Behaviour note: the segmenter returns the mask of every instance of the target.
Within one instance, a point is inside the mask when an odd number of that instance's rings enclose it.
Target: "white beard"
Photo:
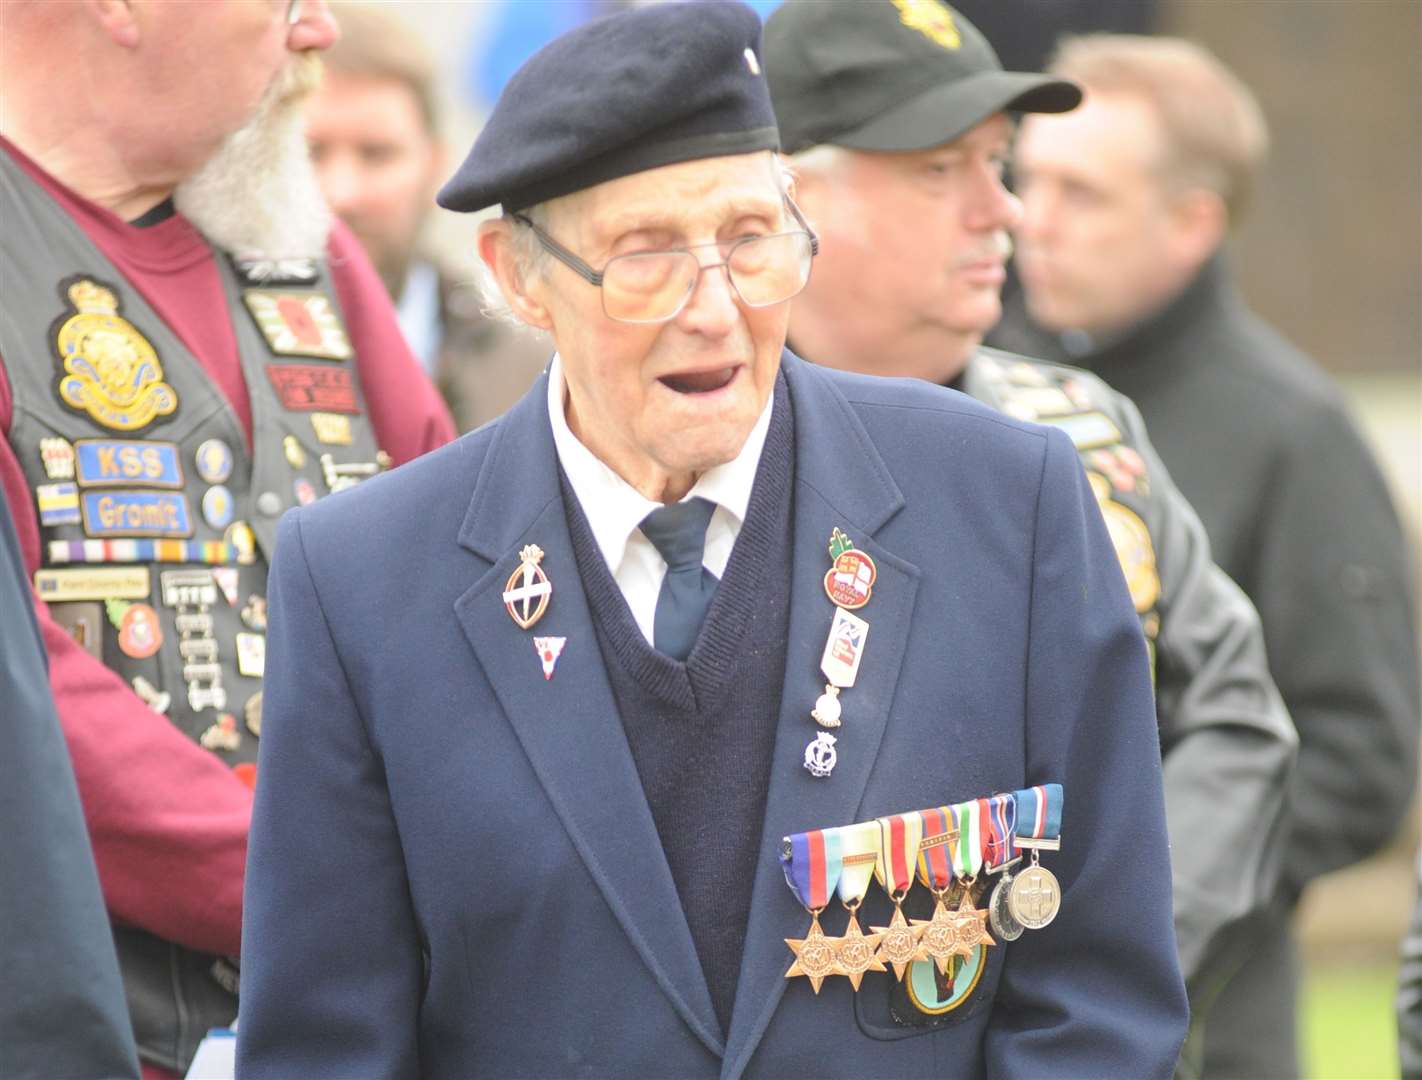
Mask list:
[[[321,194],[305,137],[304,100],[320,81],[320,61],[314,54],[301,54],[286,65],[271,82],[251,119],[225,139],[211,158],[173,193],[176,209],[216,245],[239,257],[292,258],[319,258],[324,255],[333,217]]]

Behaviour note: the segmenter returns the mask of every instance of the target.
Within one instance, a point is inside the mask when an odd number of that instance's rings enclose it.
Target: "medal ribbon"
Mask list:
[[[923,826],[919,813],[915,811],[876,819],[882,834],[879,855],[875,868],[875,877],[891,898],[904,896],[913,884]]]
[[[880,845],[880,830],[878,822],[871,821],[843,827],[839,829],[842,870],[839,880],[838,891],[841,902],[851,910],[857,909],[866,893],[870,882],[873,878],[879,857]]]
[[[981,831],[980,833],[978,802],[974,800],[954,805],[949,808],[958,834],[958,841],[951,850],[953,869],[957,877],[965,879],[974,878],[981,868],[983,859]]]
[[[809,911],[816,914],[826,907],[839,881],[842,869],[840,829],[822,829],[795,834],[787,839],[781,858],[786,881],[799,902]]]
[[[1016,835],[1040,839],[1056,839],[1060,836],[1063,804],[1063,790],[1061,784],[1047,784],[1017,791],[1013,794],[1016,804]]]
[[[982,847],[985,865],[990,869],[998,868],[1013,858],[1012,841],[1015,831],[1017,803],[1014,794],[999,794],[987,799],[978,799],[982,833]]]
[[[922,822],[922,836],[918,858],[918,880],[932,891],[938,892],[948,887],[952,880],[953,872],[950,850],[954,839],[952,815],[947,807],[919,811]]]

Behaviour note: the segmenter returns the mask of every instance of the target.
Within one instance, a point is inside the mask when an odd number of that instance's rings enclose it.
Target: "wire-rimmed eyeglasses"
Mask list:
[[[604,313],[615,321],[636,324],[664,323],[678,316],[695,291],[703,272],[724,267],[732,289],[741,302],[751,308],[769,307],[790,299],[804,289],[809,277],[812,259],[818,253],[818,238],[792,200],[784,198],[800,229],[763,235],[745,236],[726,245],[707,244],[663,251],[630,253],[612,257],[598,272],[525,215],[517,212],[509,216],[532,230],[542,247],[589,283],[600,288]],[[724,247],[725,257],[720,263],[701,264],[693,251],[703,247]]]

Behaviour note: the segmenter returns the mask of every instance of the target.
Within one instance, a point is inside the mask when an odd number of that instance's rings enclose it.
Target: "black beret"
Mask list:
[[[749,6],[729,0],[701,0],[630,9],[585,23],[540,48],[511,78],[463,164],[439,192],[437,203],[450,210],[472,212],[498,203],[507,213],[626,175],[687,160],[779,149],[778,130],[759,59],[761,23]]]
[[[767,74],[786,153],[795,153],[821,143],[871,151],[911,151],[944,145],[1000,111],[1055,113],[1069,111],[1081,103],[1082,91],[1069,81],[1042,74],[1004,71],[989,42],[966,18],[940,0],[856,0],[852,3],[831,3],[820,0],[788,0],[768,18],[764,34]]]

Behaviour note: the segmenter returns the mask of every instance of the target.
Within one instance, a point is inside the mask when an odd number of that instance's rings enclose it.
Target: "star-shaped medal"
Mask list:
[[[886,927],[871,927],[872,931],[882,937],[875,959],[892,964],[897,980],[902,981],[904,972],[917,955],[922,928],[910,925],[897,904],[890,925]]]
[[[863,934],[855,916],[852,912],[844,936],[836,940],[835,951],[835,973],[847,976],[856,992],[859,988],[863,975],[868,971],[886,971],[885,967],[875,954],[881,938],[879,933]]]
[[[796,958],[785,974],[786,978],[802,975],[808,977],[813,990],[817,995],[824,979],[836,973],[836,946],[840,939],[826,937],[823,933],[816,914],[804,939],[784,939]]]
[[[920,928],[921,935],[918,950],[914,958],[918,960],[933,960],[941,974],[947,976],[950,960],[956,955],[971,955],[971,946],[965,954],[962,950],[964,925],[959,913],[949,911],[941,897],[930,920],[912,920],[913,925]]]
[[[956,921],[958,942],[953,951],[967,959],[978,945],[995,945],[996,943],[987,930],[988,910],[974,908],[970,890],[965,890],[957,910],[950,917]]]

